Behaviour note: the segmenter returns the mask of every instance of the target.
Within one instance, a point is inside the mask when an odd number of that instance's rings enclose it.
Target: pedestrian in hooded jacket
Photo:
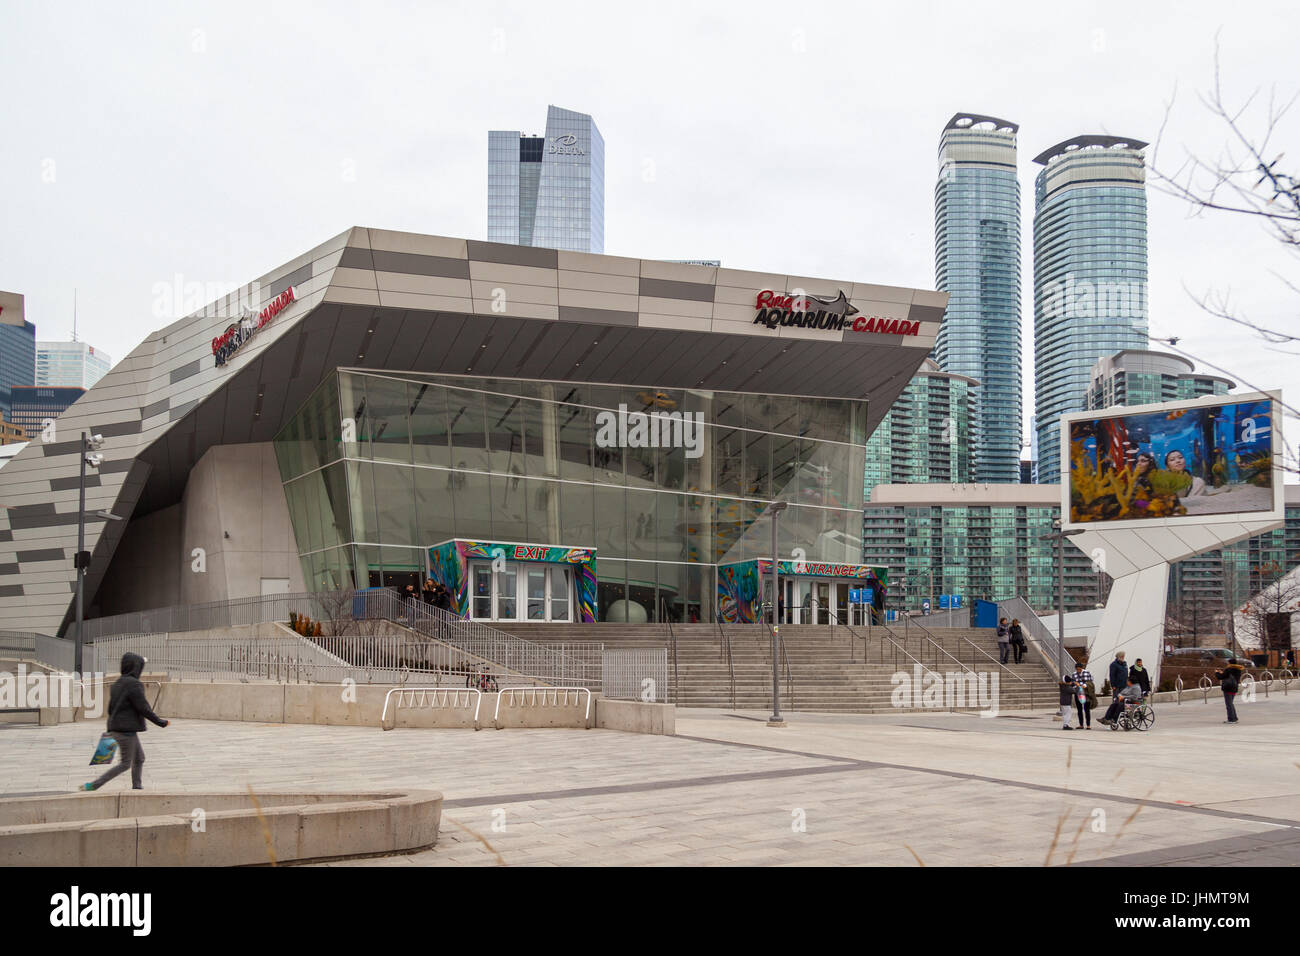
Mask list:
[[[150,707],[140,680],[145,660],[135,653],[128,652],[123,655],[120,665],[121,675],[111,688],[108,705],[107,731],[117,741],[121,760],[93,782],[83,784],[82,790],[96,790],[129,768],[131,772],[133,789],[142,789],[142,775],[144,754],[138,735],[146,730],[145,719],[161,727],[167,727],[170,721],[160,718]]]
[[[1223,670],[1215,672],[1215,677],[1219,680],[1224,699],[1227,716],[1225,723],[1235,723],[1239,721],[1235,707],[1235,697],[1239,689],[1244,672],[1244,667],[1234,658],[1230,658]]]

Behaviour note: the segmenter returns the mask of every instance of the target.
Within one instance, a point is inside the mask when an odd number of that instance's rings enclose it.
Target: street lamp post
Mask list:
[[[1057,612],[1058,620],[1057,637],[1058,641],[1057,658],[1057,669],[1060,674],[1066,673],[1064,634],[1064,543],[1066,538],[1083,533],[1083,529],[1061,531],[1061,521],[1058,517],[1052,521],[1053,533],[1043,536],[1041,540],[1049,540],[1055,542],[1056,550],[1057,590]]]
[[[78,542],[74,562],[77,573],[75,620],[74,673],[79,674],[83,673],[83,658],[84,646],[83,629],[84,607],[84,579],[90,555],[85,549],[85,523],[86,471],[87,465],[97,469],[102,461],[102,456],[94,452],[104,443],[101,435],[89,435],[83,431],[80,436],[79,500],[78,517]]]
[[[784,501],[773,501],[770,507],[771,519],[771,553],[772,557],[771,580],[771,620],[772,624],[771,647],[773,674],[773,688],[772,693],[773,711],[767,726],[774,727],[781,727],[786,725],[780,714],[780,691],[778,657],[779,623],[778,610],[779,606],[778,541],[778,520],[780,513],[788,507],[788,503]]]

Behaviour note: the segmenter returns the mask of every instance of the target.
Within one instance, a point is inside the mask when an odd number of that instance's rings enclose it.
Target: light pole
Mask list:
[[[788,503],[784,501],[775,501],[770,505],[771,523],[771,553],[772,557],[771,580],[772,591],[771,596],[771,647],[773,674],[773,688],[772,692],[773,712],[768,722],[768,727],[784,727],[785,723],[780,714],[780,692],[778,659],[779,621],[778,614],[779,600],[778,589],[779,585],[778,562],[778,521],[780,513],[788,507]]]
[[[1061,518],[1052,520],[1053,534],[1042,536],[1042,540],[1054,541],[1056,546],[1058,623],[1057,634],[1058,643],[1057,656],[1057,669],[1060,674],[1066,673],[1064,634],[1064,544],[1065,538],[1083,533],[1083,529],[1061,531]]]
[[[74,653],[74,673],[79,674],[83,673],[83,651],[84,579],[90,556],[85,549],[85,506],[86,470],[87,466],[98,469],[103,459],[95,450],[102,446],[103,435],[89,435],[83,431],[80,436],[79,507],[78,512],[78,542],[74,562],[77,573],[76,604],[76,627]]]

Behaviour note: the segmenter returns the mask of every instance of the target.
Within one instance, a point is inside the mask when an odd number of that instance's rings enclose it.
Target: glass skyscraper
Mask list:
[[[108,355],[83,342],[36,342],[36,376],[35,385],[40,386],[89,389],[110,370],[112,362]]]
[[[1085,135],[1054,145],[1033,160],[1044,167],[1036,178],[1034,231],[1035,409],[1038,454],[1037,481],[1047,483],[1059,481],[1059,420],[1062,414],[1086,409],[1092,368],[1098,359],[1125,350],[1145,350],[1148,343],[1147,294],[1147,238],[1144,142],[1114,136]]]
[[[11,389],[18,387],[29,387],[35,384],[35,358],[36,348],[34,323],[21,320],[20,324],[0,324],[0,414],[7,420],[11,420]]]
[[[869,497],[871,488],[880,484],[942,483],[968,483],[972,481],[971,436],[978,382],[963,376],[943,372],[933,360],[927,359],[871,435],[867,443],[864,494]]]
[[[526,136],[517,131],[490,131],[488,174],[488,241],[580,252],[602,253],[604,248],[604,141],[591,116],[549,105],[544,136]]]
[[[943,370],[979,381],[975,414],[973,468],[976,482],[1018,482],[1021,444],[1022,394],[1020,312],[1020,193],[1016,170],[1016,124],[992,117],[960,113],[951,118],[940,137],[939,174],[935,190],[936,288],[951,295],[932,355]]]

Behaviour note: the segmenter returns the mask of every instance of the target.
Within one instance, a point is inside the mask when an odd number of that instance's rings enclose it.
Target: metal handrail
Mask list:
[[[661,600],[661,607],[662,615],[668,626],[673,666],[673,698],[674,704],[678,703],[679,674],[678,669],[678,654],[677,641],[671,616],[667,611],[668,605],[666,600]]]
[[[1060,667],[1062,661],[1072,661],[1072,658],[1064,648],[1062,635],[1059,640],[1051,632],[1024,598],[1017,597],[997,602],[999,618],[1003,617],[1019,619],[1028,645],[1033,647],[1053,672]]]
[[[1022,683],[1029,692],[1031,709],[1036,709],[1034,687],[1032,683],[1010,669],[1004,664],[997,660],[983,648],[980,647],[964,635],[956,633],[956,637],[970,645],[972,656],[972,664],[971,671],[974,672],[974,654],[976,650],[982,654],[1001,671],[1013,677]],[[922,631],[934,640],[936,636],[926,626],[917,621],[917,625]]]
[[[720,620],[715,620],[719,635],[719,642],[720,654],[728,665],[730,685],[730,696],[732,709],[736,708],[736,694],[734,664],[730,636],[724,629]]]
[[[881,634],[882,638],[890,643],[894,649],[894,667],[898,669],[898,656],[900,652],[915,664],[925,669],[925,665],[910,654],[905,647],[898,644],[889,634],[897,635],[885,624],[881,621],[877,626],[882,628],[887,633]],[[871,634],[862,637],[864,644],[864,664],[866,664],[867,644]],[[852,637],[860,636],[851,624],[844,624]]]

